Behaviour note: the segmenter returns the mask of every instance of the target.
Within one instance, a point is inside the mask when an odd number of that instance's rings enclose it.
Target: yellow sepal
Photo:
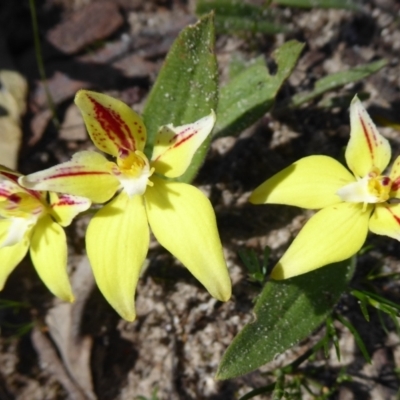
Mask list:
[[[340,198],[336,193],[340,188],[351,182],[355,181],[354,177],[342,164],[330,157],[324,156],[310,156],[301,159],[278,173],[266,181],[254,190],[249,200],[251,203],[258,204],[265,203],[290,205],[308,209],[317,209],[329,206],[341,202]]]
[[[158,178],[153,178],[154,186],[148,188],[145,194],[146,208],[151,229],[159,242],[163,246],[187,267],[192,274],[203,284],[212,296],[221,301],[228,301],[231,295],[231,283],[222,251],[222,247],[217,228],[215,215],[209,200],[196,188],[190,185],[182,183],[166,182]]]
[[[94,202],[99,203],[107,201],[113,196],[120,186],[119,182],[111,172],[112,168],[112,163],[107,160],[103,155],[92,151],[83,151],[75,154],[70,161],[55,166],[29,175],[20,177],[19,180],[20,185],[29,189],[49,191],[68,194],[87,198]]]
[[[376,234],[388,236],[395,239],[400,240],[400,203],[394,204],[383,203],[381,204],[377,204],[369,222],[369,228],[372,232]]]
[[[58,194],[54,192],[50,192],[49,197],[52,214],[56,221],[62,226],[68,226],[77,215],[82,212],[90,208],[91,204],[90,200],[86,198],[82,197],[74,196],[66,194]]]
[[[72,302],[74,299],[69,281],[67,270],[67,246],[65,233],[62,227],[51,219],[49,214],[39,219],[33,230],[31,240],[30,253],[32,261],[39,276],[51,292],[57,297],[65,301]]]
[[[155,139],[155,143],[152,156],[153,165],[157,173],[172,178],[181,176],[189,166],[196,151],[211,133],[216,119],[215,113],[212,110],[211,114],[193,123],[177,127],[170,125],[164,126],[160,128]]]
[[[343,203],[338,204],[327,207],[319,211],[306,223],[283,256],[274,268],[271,275],[271,279],[287,279],[313,270],[335,262],[344,260],[354,255],[361,248],[365,241],[368,231],[368,224],[371,212],[373,207],[369,205],[365,211],[362,204]]]
[[[376,169],[379,175],[385,170],[389,163],[391,155],[391,148],[389,142],[378,131],[374,123],[359,100],[355,95],[350,107],[350,120],[351,126],[350,139],[346,149],[345,156],[347,164],[350,169],[357,177],[361,178],[365,176]]]
[[[2,290],[9,275],[14,269],[21,261],[24,257],[28,250],[29,244],[29,240],[26,238],[11,246],[7,246],[0,249],[0,290]],[[0,245],[7,238],[8,232],[11,222],[7,220],[0,220]]]
[[[121,317],[132,322],[136,316],[134,302],[135,292],[141,269],[147,253],[149,244],[149,229],[142,197],[137,195],[130,199],[125,192],[121,192],[118,196],[96,213],[89,225],[86,236],[86,246],[88,255],[98,287],[106,299]]]
[[[140,116],[135,112],[125,103],[110,96],[103,94],[84,90],[80,90],[76,95],[75,102],[81,112],[90,136],[97,148],[106,153],[117,157],[121,155],[121,151],[143,151],[146,140],[146,129]]]

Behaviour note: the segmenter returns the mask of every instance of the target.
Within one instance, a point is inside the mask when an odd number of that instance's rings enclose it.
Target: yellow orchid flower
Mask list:
[[[49,193],[47,202],[47,193],[25,189],[17,183],[21,175],[0,165],[0,290],[2,289],[9,275],[24,257],[29,248],[32,261],[39,276],[52,293],[63,300],[70,302],[74,300],[67,272],[67,246],[65,232],[61,226],[68,226],[78,213],[87,210],[92,203],[87,199],[69,195],[58,195],[54,193]]]
[[[391,156],[390,144],[379,132],[356,95],[350,106],[350,117],[351,129],[350,138],[345,154],[346,162],[350,171],[333,158],[321,155],[305,157],[275,175],[255,189],[249,200],[255,204],[270,203],[291,205],[309,209],[321,209],[307,222],[273,270],[271,275],[272,279],[285,279],[308,272],[328,264],[344,260],[355,254],[364,244],[368,231],[400,240],[400,205],[397,201],[390,203],[390,199],[400,199],[400,156],[396,159],[389,175],[382,175],[389,163]]]
[[[90,136],[98,149],[116,158],[115,163],[96,152],[86,151],[75,154],[72,160],[49,169],[23,177],[19,182],[27,188],[63,192],[87,197],[95,202],[106,202],[118,193],[112,200],[99,210],[90,222],[86,236],[87,253],[93,269],[96,281],[103,295],[120,315],[127,320],[135,320],[134,296],[137,283],[149,246],[149,226],[159,242],[188,268],[195,277],[205,286],[212,296],[225,302],[231,297],[231,284],[223,254],[213,209],[208,199],[196,188],[190,185],[169,180],[183,174],[190,164],[194,153],[211,132],[215,121],[214,113],[191,124],[178,127],[170,125],[161,127],[155,139],[152,156],[150,161],[143,152],[146,142],[146,129],[140,116],[124,103],[106,95],[82,90],[76,94],[75,102],[81,111]]]

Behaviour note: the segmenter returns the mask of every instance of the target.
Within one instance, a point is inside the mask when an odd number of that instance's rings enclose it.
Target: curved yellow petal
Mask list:
[[[388,165],[391,157],[391,148],[389,142],[381,135],[357,96],[355,96],[350,107],[350,120],[351,128],[350,139],[346,149],[345,156],[348,167],[356,176],[361,178],[373,171],[378,170],[378,173],[382,173]]]
[[[127,105],[121,101],[110,96],[94,92],[84,90],[80,90],[75,97],[75,102],[81,112],[90,136],[97,148],[104,152],[117,157],[123,153],[138,150],[143,151],[146,140],[146,129],[140,116]]]
[[[26,254],[29,246],[29,240],[23,240],[12,246],[4,247],[0,249],[0,290],[2,290],[8,277],[17,265],[19,264]]]
[[[50,216],[47,215],[39,219],[33,230],[31,240],[30,253],[33,264],[40,278],[51,292],[57,297],[65,301],[72,302],[74,298],[70,284],[67,269],[67,245],[65,232],[62,227],[52,220]]]
[[[203,284],[213,297],[222,301],[228,301],[231,295],[231,283],[224,258],[216,223],[215,215],[209,200],[196,188],[190,185],[182,183],[167,182],[155,177],[153,187],[148,188],[145,194],[146,204],[150,226],[155,236],[160,243],[188,268],[193,275]]]
[[[375,234],[388,236],[395,239],[400,240],[400,203],[394,204],[383,203],[376,205],[375,210],[372,215],[370,219],[369,225],[369,229]]]
[[[101,292],[114,309],[118,312],[120,316],[129,321],[133,321],[136,317],[134,302],[135,292],[141,269],[147,253],[149,244],[149,230],[146,213],[141,195],[130,198],[125,192],[121,192],[118,196],[96,213],[89,225],[86,236],[86,244],[88,256],[91,263],[95,278]]]
[[[91,202],[89,199],[82,197],[65,194],[58,194],[54,192],[49,192],[50,205],[52,210],[52,214],[56,221],[62,226],[68,226],[72,222],[73,218],[81,212],[85,211],[90,208]]]
[[[365,212],[362,204],[341,203],[339,204],[330,206],[323,209],[318,212],[307,222],[273,270],[271,276],[272,279],[285,279],[305,273],[332,263],[344,260],[352,256],[361,248],[365,241],[368,231],[368,224],[372,208],[370,205]]]
[[[153,165],[157,173],[164,175],[167,177],[172,178],[181,176],[189,166],[196,151],[210,134],[215,123],[216,117],[213,110],[210,115],[203,118],[193,123],[177,127],[170,125],[161,127],[156,137],[152,157]]]
[[[119,181],[111,173],[113,163],[111,163],[101,154],[91,151],[83,151],[75,154],[70,161],[55,166],[48,169],[25,176],[19,177],[19,183],[24,187],[29,189],[50,191],[85,197],[94,202],[101,203],[109,200],[115,193],[118,189],[120,185]]]
[[[291,205],[303,208],[312,209],[319,209],[334,204],[338,203],[342,200],[336,193],[340,188],[351,182],[355,181],[354,176],[341,164],[333,158],[326,156],[310,156],[301,159],[278,173],[266,181],[254,190],[249,200],[252,204],[270,203]]]

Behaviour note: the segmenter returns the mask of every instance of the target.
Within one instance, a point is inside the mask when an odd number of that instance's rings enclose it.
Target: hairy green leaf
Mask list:
[[[282,85],[291,73],[299,57],[304,45],[294,40],[285,43],[272,54],[277,66],[277,70],[274,75],[270,74],[264,63],[261,63],[259,59],[254,63],[240,73],[236,74],[234,78],[225,86],[221,89],[217,112],[217,121],[214,130],[214,136],[217,137],[235,135],[241,132],[264,115],[273,105],[277,94]]]
[[[173,44],[148,98],[143,112],[143,116],[148,135],[148,145],[145,150],[146,155],[150,156],[157,130],[163,125],[171,123],[177,126],[193,122],[205,116],[210,114],[211,109],[216,109],[218,101],[218,72],[214,49],[215,37],[213,18],[213,13],[204,17],[197,23],[184,29]],[[210,144],[211,136],[197,151],[190,166],[184,175],[177,179],[189,183],[193,178],[203,161]]]
[[[279,107],[275,112],[280,112],[288,107],[292,108],[297,107],[320,96],[326,92],[343,86],[347,84],[352,83],[365,78],[380,70],[382,68],[387,64],[387,60],[381,60],[373,62],[364,65],[358,66],[352,69],[332,74],[317,80],[314,86],[314,90],[310,92],[300,93],[295,95],[285,104]]]
[[[307,336],[323,322],[332,310],[342,294],[346,289],[354,271],[354,264],[348,260],[343,262],[333,264],[287,280],[268,282],[259,297],[254,309],[255,320],[244,327],[228,348],[221,361],[217,374],[217,379],[227,379],[246,374],[274,359],[274,357],[294,345]]]

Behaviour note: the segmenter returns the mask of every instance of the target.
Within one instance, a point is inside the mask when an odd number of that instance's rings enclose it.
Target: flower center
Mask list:
[[[369,179],[368,184],[368,190],[371,195],[376,197],[378,203],[379,202],[383,202],[389,199],[389,195],[391,190],[392,183],[389,177],[385,176],[377,176],[379,177],[374,177]]]
[[[120,182],[123,188],[130,197],[137,195],[141,195],[145,192],[147,185],[151,186],[154,184],[148,178],[154,173],[154,168],[150,168],[150,164],[145,154],[140,151],[131,152],[123,150],[120,150],[120,154],[117,160],[117,166],[113,162],[112,172]]]
[[[354,203],[371,203],[373,204],[387,201],[390,197],[390,193],[392,189],[392,180],[387,176],[382,176],[377,169],[375,169],[363,178],[358,180],[359,181],[347,185],[338,190],[337,195],[344,201]]]

